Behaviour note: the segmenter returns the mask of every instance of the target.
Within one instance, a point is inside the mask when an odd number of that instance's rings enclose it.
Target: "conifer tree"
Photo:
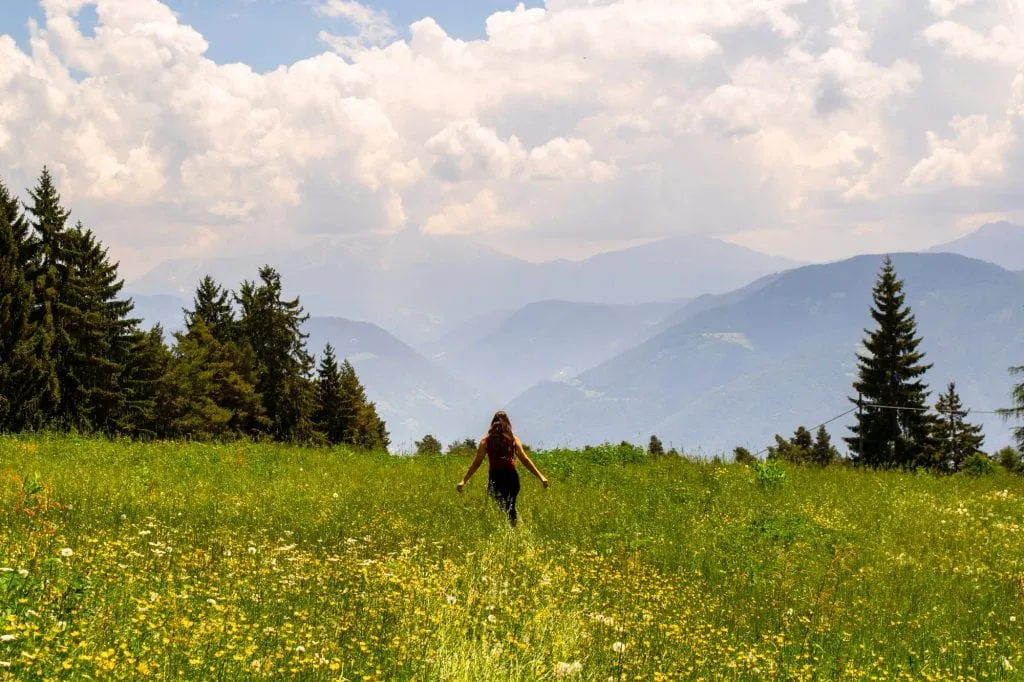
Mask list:
[[[811,461],[821,466],[826,466],[834,462],[839,459],[839,454],[837,450],[831,443],[831,438],[824,425],[820,425],[817,430],[814,443],[811,447]]]
[[[322,433],[330,445],[343,444],[346,434],[350,429],[346,416],[353,420],[354,414],[346,415],[342,387],[341,374],[333,347],[329,342],[325,348],[317,370],[316,399],[316,409],[313,416],[315,428]]]
[[[59,421],[62,396],[58,370],[64,363],[68,345],[61,328],[61,313],[59,305],[64,281],[63,273],[67,234],[66,224],[70,214],[63,206],[49,170],[44,167],[34,189],[29,190],[31,205],[27,205],[31,227],[28,278],[33,288],[33,309],[30,318],[32,329],[32,395],[27,397],[25,410],[30,422],[27,426],[39,427],[48,422]]]
[[[314,363],[304,344],[308,335],[301,331],[302,325],[308,318],[297,299],[283,300],[280,274],[270,266],[264,266],[259,269],[260,283],[244,282],[235,298],[241,307],[240,333],[252,350],[256,363],[257,389],[270,422],[271,435],[278,440],[308,439],[313,436],[312,417],[314,398],[313,385],[310,379]]]
[[[1005,420],[1014,419],[1020,421],[1024,421],[1024,380],[1013,386],[1011,393],[1013,404],[1011,407],[998,410],[997,413]],[[1014,427],[1013,432],[1017,445],[1019,451],[1024,452],[1024,425]],[[1024,365],[1011,367],[1009,371],[1011,375],[1024,375]]]
[[[927,388],[922,377],[932,365],[923,363],[924,353],[918,350],[921,339],[916,335],[916,320],[906,303],[902,280],[898,279],[890,258],[886,257],[873,290],[873,306],[870,313],[878,327],[873,331],[864,330],[868,335],[864,342],[866,354],[857,353],[859,375],[852,388],[859,394],[850,401],[859,405],[857,423],[850,428],[853,435],[845,438],[856,464],[873,467],[911,467],[928,462],[930,419],[926,412]]]
[[[341,379],[342,409],[348,428],[344,438],[345,443],[370,450],[385,449],[391,443],[385,422],[378,415],[375,403],[368,400],[365,391],[351,363],[347,359],[342,362]]]
[[[23,258],[25,248],[25,231],[15,225],[24,226],[24,221],[15,201],[11,201],[6,188],[0,183],[0,431],[16,431],[22,429],[24,418],[23,412],[26,384],[31,378],[28,372],[32,366],[29,319],[32,311],[32,289],[25,277],[25,264]]]
[[[200,282],[194,295],[192,310],[185,310],[186,329],[191,330],[197,320],[201,320],[206,326],[214,338],[220,342],[224,343],[234,338],[234,328],[236,321],[230,299],[230,292],[220,287],[211,276],[206,275]]]
[[[969,456],[980,451],[984,439],[981,426],[971,424],[965,421],[967,414],[956,391],[954,382],[950,382],[946,390],[938,399],[935,406],[937,414],[932,423],[933,467],[940,471],[959,471]]]
[[[158,438],[166,435],[166,420],[162,418],[160,389],[172,361],[171,350],[166,346],[162,326],[158,324],[148,331],[134,330],[130,340],[130,348],[120,384],[124,393],[123,408],[116,425],[116,431],[144,438]]]

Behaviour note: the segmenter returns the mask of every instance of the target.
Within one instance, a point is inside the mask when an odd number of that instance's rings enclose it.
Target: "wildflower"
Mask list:
[[[20,569],[19,571],[18,569],[18,574],[22,577],[26,577],[29,575],[29,571],[26,569]]]
[[[620,654],[624,652],[625,648],[625,644],[620,641],[616,641],[612,646],[612,650],[616,653]]]
[[[12,641],[16,639],[16,635],[8,633],[9,634],[0,635],[0,641],[4,642],[8,642]]]
[[[1013,671],[1014,669],[1013,665],[1010,662],[1007,657],[1003,656],[1001,660],[1002,667],[1007,671]]]
[[[299,653],[305,653],[305,648],[303,645],[299,645],[297,646],[296,647],[296,652]]]
[[[572,675],[578,674],[582,668],[582,664],[577,661],[571,662],[573,663],[560,662],[556,665],[554,673],[556,678],[563,678]]]
[[[216,606],[217,604],[216,600],[212,598],[208,598],[207,601],[208,604],[212,606]]]
[[[73,554],[73,550],[70,548],[66,547],[60,550],[60,555],[63,557],[71,557]]]
[[[454,604],[457,602],[457,598],[453,595],[446,595],[446,600],[448,604]]]
[[[0,567],[0,573],[14,572],[14,569],[9,567]]]
[[[256,554],[257,550],[254,546],[250,546],[249,548],[248,546],[248,553],[251,554]]]

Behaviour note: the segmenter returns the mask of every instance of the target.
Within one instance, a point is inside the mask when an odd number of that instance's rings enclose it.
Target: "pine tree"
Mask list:
[[[17,208],[16,202],[11,201],[6,188],[0,183],[0,431],[21,431],[24,419],[23,411],[24,391],[30,378],[27,372],[32,367],[30,318],[33,302],[32,289],[25,277],[24,253],[26,248],[25,239],[26,232],[19,227],[24,225],[24,220]]]
[[[65,362],[68,343],[61,330],[60,303],[65,277],[64,253],[67,240],[66,224],[71,213],[61,205],[60,197],[49,171],[44,167],[35,188],[28,191],[32,202],[27,208],[31,218],[32,235],[29,239],[29,255],[28,278],[33,288],[33,308],[30,320],[32,331],[31,395],[26,397],[24,408],[29,421],[26,426],[39,427],[48,422],[59,421],[62,397],[58,370]]]
[[[868,335],[864,343],[867,354],[857,354],[859,375],[853,386],[859,397],[849,399],[860,407],[856,424],[851,427],[852,436],[845,438],[857,464],[873,467],[911,467],[928,461],[930,419],[926,413],[927,388],[922,378],[931,365],[922,363],[924,356],[918,349],[921,339],[916,336],[916,321],[905,301],[902,282],[897,277],[890,258],[886,257],[873,291],[872,317],[878,326],[875,331],[864,330]]]
[[[386,449],[390,442],[385,422],[378,415],[375,403],[368,400],[365,391],[351,363],[347,359],[342,362],[341,377],[342,412],[349,427],[344,438],[345,443],[369,450]]]
[[[960,470],[967,457],[979,451],[984,441],[981,426],[965,422],[967,414],[956,391],[954,382],[950,382],[946,391],[938,399],[935,405],[937,414],[932,423],[933,468],[946,472]]]
[[[134,330],[130,340],[130,348],[120,383],[124,396],[122,413],[119,417],[116,430],[136,437],[147,438],[158,438],[166,435],[166,421],[161,418],[160,399],[161,383],[169,370],[172,359],[171,350],[165,345],[163,328],[158,324],[148,331]]]
[[[997,413],[1005,420],[1014,419],[1020,421],[1024,421],[1024,380],[1012,386],[1011,397],[1013,401],[1013,406],[998,410]],[[1017,445],[1019,451],[1024,452],[1024,425],[1013,428],[1013,432]],[[1024,365],[1011,367],[1009,371],[1011,375],[1024,375]]]
[[[324,436],[329,444],[334,445],[342,443],[350,427],[346,420],[343,397],[341,375],[333,347],[329,342],[325,348],[318,367],[318,376],[316,388],[316,409],[313,416],[314,425]]]
[[[230,292],[221,288],[211,276],[207,275],[200,282],[194,295],[192,310],[184,310],[187,329],[191,330],[195,323],[201,319],[215,339],[222,343],[234,339],[236,321],[230,299]]]
[[[118,298],[124,282],[118,278],[118,264],[110,261],[106,250],[92,232],[79,223],[66,232],[60,295],[57,300],[58,344],[62,361],[58,368],[61,396],[57,417],[62,424],[84,431],[95,430],[111,433],[132,429],[127,421],[126,400],[128,396],[121,385],[121,376],[127,364],[140,320],[128,317],[133,307],[132,301]]]
[[[653,456],[661,456],[665,453],[663,445],[661,441],[657,436],[652,434],[650,438],[648,449],[648,453]]]
[[[820,425],[816,433],[815,440],[811,448],[811,461],[820,466],[827,466],[839,459],[839,454],[837,450],[831,443],[831,438],[824,425]]]
[[[278,440],[304,440],[313,437],[312,417],[314,398],[314,388],[310,378],[314,365],[313,359],[305,347],[306,334],[301,331],[302,325],[308,318],[297,299],[283,300],[280,274],[270,266],[264,266],[259,269],[260,283],[245,281],[235,298],[241,307],[240,334],[252,350],[256,361],[257,389],[271,424],[271,435]]]

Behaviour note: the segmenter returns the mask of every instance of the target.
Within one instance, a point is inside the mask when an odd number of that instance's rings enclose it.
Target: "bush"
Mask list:
[[[757,462],[753,467],[756,482],[763,488],[768,489],[774,489],[782,487],[787,478],[785,470],[774,460],[768,460],[763,462]]]
[[[995,473],[995,467],[993,461],[988,456],[981,452],[974,452],[965,459],[961,470],[968,475],[973,476],[978,476],[989,475]]]
[[[664,448],[662,443],[656,435],[651,435],[651,436],[648,448],[648,453],[653,456],[661,456],[665,454]]]
[[[1011,446],[1006,446],[996,452],[994,458],[1003,468],[1012,473],[1021,473],[1024,468],[1020,452],[1015,448]]]
[[[415,441],[416,453],[418,455],[439,455],[443,452],[443,447],[440,441],[435,436],[428,434],[419,441]]]
[[[735,463],[749,466],[761,461],[756,457],[746,448],[742,446],[737,446],[733,452],[733,459]]]
[[[472,457],[476,455],[478,448],[477,442],[473,438],[468,438],[462,441],[457,441],[450,444],[446,454],[451,455],[468,457]]]

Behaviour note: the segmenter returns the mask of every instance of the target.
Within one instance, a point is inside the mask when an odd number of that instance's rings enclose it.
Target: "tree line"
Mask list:
[[[0,432],[52,430],[146,438],[222,439],[241,438],[321,444],[346,444],[369,449],[385,449],[389,444],[388,430],[347,359],[340,363],[329,343],[317,363],[307,348],[302,325],[308,318],[297,298],[284,298],[280,274],[270,266],[260,267],[256,281],[243,281],[236,291],[228,291],[207,275],[196,288],[192,308],[184,311],[184,329],[167,341],[160,324],[146,331],[132,315],[133,301],[120,297],[124,283],[101,241],[79,221],[72,224],[51,175],[45,166],[26,202],[21,202],[0,181]]]
[[[905,300],[904,283],[896,274],[891,258],[886,255],[873,289],[870,315],[875,324],[874,330],[865,330],[864,352],[857,352],[858,375],[852,386],[857,395],[848,398],[855,407],[856,419],[844,440],[850,452],[849,460],[853,465],[874,468],[924,469],[949,473],[964,470],[986,470],[994,459],[1010,470],[1022,471],[1020,450],[1024,450],[1024,426],[1013,429],[1018,448],[1004,448],[991,458],[982,451],[984,440],[981,426],[968,422],[968,411],[963,405],[954,382],[950,382],[932,405],[928,404],[929,389],[924,377],[933,364],[926,363],[914,315]],[[805,427],[800,425],[789,440],[777,435],[775,446],[768,448],[768,457],[806,464],[826,465],[840,459],[823,426],[819,428],[815,443]],[[1013,388],[1014,406],[998,411],[1005,418],[1024,418],[1024,382]],[[739,447],[738,458],[748,458],[750,453]],[[1014,374],[1024,373],[1024,367],[1012,367],[1009,371]]]

